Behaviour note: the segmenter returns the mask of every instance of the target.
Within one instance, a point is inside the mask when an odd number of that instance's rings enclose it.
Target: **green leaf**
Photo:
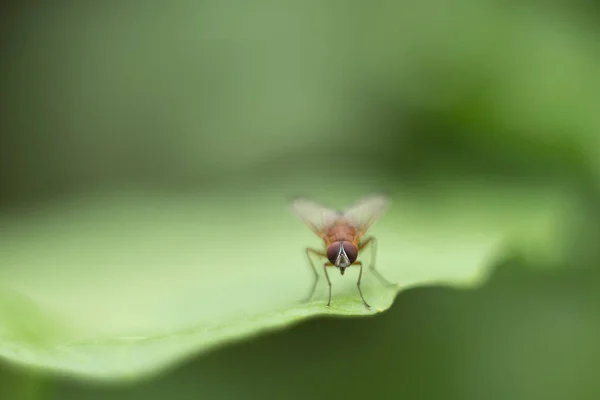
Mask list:
[[[327,289],[322,278],[311,303],[301,303],[311,285],[312,275],[303,252],[305,246],[319,247],[319,241],[288,208],[289,190],[284,182],[273,181],[247,189],[221,190],[197,195],[179,196],[150,193],[119,193],[73,199],[28,212],[7,214],[1,217],[0,253],[2,257],[0,276],[3,284],[0,319],[0,356],[13,362],[73,376],[113,380],[139,378],[221,345],[322,315],[371,316],[388,309],[399,291],[409,287],[442,283],[459,287],[471,287],[482,282],[489,272],[488,267],[510,237],[529,237],[539,244],[554,234],[557,211],[566,204],[563,196],[537,188],[533,191],[495,186],[495,190],[455,183],[419,191],[397,188],[391,191],[392,206],[370,232],[378,238],[377,269],[389,280],[399,284],[397,289],[387,289],[365,268],[362,287],[372,310],[363,307],[356,288],[357,270],[349,269],[343,277],[335,270],[330,272],[333,288],[332,307],[325,308]],[[294,179],[296,191],[312,188],[327,188],[303,192],[319,201],[344,207],[372,189],[367,180],[357,179],[354,186],[333,186],[324,180],[311,179]]]

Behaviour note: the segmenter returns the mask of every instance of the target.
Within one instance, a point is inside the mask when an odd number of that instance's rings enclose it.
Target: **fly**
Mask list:
[[[372,257],[369,268],[385,286],[396,286],[384,278],[375,268],[375,261],[377,240],[372,236],[364,237],[368,230],[382,214],[390,203],[389,199],[382,195],[372,195],[362,199],[354,205],[342,211],[335,210],[305,198],[296,198],[292,204],[294,210],[311,230],[323,240],[324,252],[307,247],[305,252],[314,273],[313,285],[307,301],[311,299],[318,283],[319,275],[311,258],[311,254],[329,260],[322,265],[329,287],[328,308],[331,302],[331,282],[328,275],[327,267],[337,267],[342,275],[349,266],[356,265],[360,267],[357,285],[358,290],[365,307],[370,308],[364,297],[360,286],[363,269],[362,261],[357,261],[359,253],[370,244],[372,251]]]

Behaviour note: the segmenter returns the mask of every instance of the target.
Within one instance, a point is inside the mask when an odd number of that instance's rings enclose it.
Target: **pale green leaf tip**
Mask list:
[[[47,373],[64,375],[77,379],[92,379],[98,381],[129,381],[149,378],[181,363],[190,358],[234,342],[253,338],[259,335],[283,329],[316,317],[332,316],[356,317],[377,315],[388,310],[399,293],[415,285],[399,286],[377,292],[377,288],[369,287],[366,291],[374,299],[373,303],[382,303],[386,305],[371,304],[370,310],[363,306],[359,296],[351,293],[343,294],[333,299],[331,306],[327,308],[324,300],[314,300],[307,304],[256,314],[251,319],[235,318],[213,326],[196,326],[176,332],[142,336],[117,337],[87,341],[71,342],[66,339],[62,344],[56,341],[49,343],[42,349],[27,341],[5,340],[0,348],[0,357],[18,365],[38,369]],[[483,276],[472,277],[468,284],[460,287],[471,287],[481,283]]]

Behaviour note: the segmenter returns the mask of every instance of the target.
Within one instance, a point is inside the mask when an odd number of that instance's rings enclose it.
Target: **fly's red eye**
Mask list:
[[[356,261],[358,254],[358,250],[356,246],[350,242],[346,241],[343,242],[343,247],[344,251],[350,262],[350,263],[354,263]]]
[[[328,247],[327,252],[327,257],[332,264],[335,264],[335,262],[339,253],[340,249],[340,242],[334,242]]]

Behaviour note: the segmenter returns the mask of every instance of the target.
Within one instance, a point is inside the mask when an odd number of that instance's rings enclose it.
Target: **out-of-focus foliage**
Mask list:
[[[7,360],[0,381],[11,398],[243,398],[344,397],[519,398],[598,398],[593,366],[600,358],[594,343],[599,329],[597,264],[600,260],[600,193],[598,189],[600,70],[598,9],[585,2],[428,1],[239,1],[222,1],[14,5],[1,14],[0,123],[0,355]],[[311,284],[302,249],[319,242],[286,207],[290,195],[301,194],[342,207],[375,189],[390,192],[394,206],[372,230],[379,239],[378,268],[407,292],[386,291],[367,273],[363,288],[376,309],[367,313],[356,291],[356,274],[333,274],[333,308],[324,310],[325,284],[310,305],[297,304]],[[295,324],[311,315],[368,315],[391,308],[372,318],[310,321],[287,331],[254,338],[258,332]],[[75,377],[114,379],[145,377],[149,380],[132,387],[110,388],[74,382]],[[506,262],[488,283],[473,290],[458,289],[480,285],[495,264]],[[180,362],[227,343],[233,346],[206,354],[184,367]]]

